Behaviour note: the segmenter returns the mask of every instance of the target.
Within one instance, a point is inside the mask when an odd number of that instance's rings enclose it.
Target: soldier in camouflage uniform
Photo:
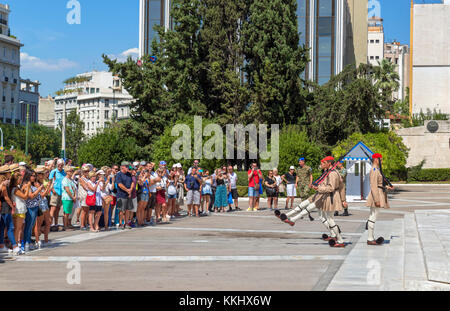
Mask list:
[[[309,197],[309,193],[313,180],[312,171],[311,167],[305,165],[305,158],[299,158],[299,168],[297,168],[298,185],[297,186],[300,198],[302,199],[302,201],[308,198]]]
[[[348,205],[346,201],[346,181],[347,171],[346,169],[343,165],[343,161],[339,162],[338,163],[336,169],[338,172],[341,178],[342,183],[340,189],[339,188],[342,204],[343,204],[344,212],[341,216],[349,216],[348,211]],[[335,211],[335,216],[339,216],[337,211],[336,213]]]

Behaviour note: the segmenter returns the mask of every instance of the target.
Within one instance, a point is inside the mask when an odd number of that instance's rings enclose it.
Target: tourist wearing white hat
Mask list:
[[[290,166],[289,171],[282,176],[282,180],[287,184],[286,189],[287,193],[287,197],[285,209],[289,209],[289,200],[290,202],[290,207],[292,210],[294,200],[296,196],[296,186],[298,182],[298,178],[294,166]]]

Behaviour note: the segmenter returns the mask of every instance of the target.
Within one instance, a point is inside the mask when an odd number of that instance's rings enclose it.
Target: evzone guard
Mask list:
[[[275,215],[285,222],[293,226],[298,219],[302,219],[307,214],[312,222],[314,220],[310,213],[318,208],[319,215],[319,219],[323,224],[331,235],[330,238],[326,233],[322,237],[323,239],[328,241],[331,247],[345,247],[341,234],[341,230],[334,220],[334,215],[335,211],[342,211],[342,203],[340,191],[341,187],[341,177],[333,165],[334,159],[333,157],[326,157],[321,162],[321,168],[325,171],[320,178],[314,182],[312,188],[316,190],[317,193],[304,201],[292,211],[287,214],[282,214],[278,211],[275,211]],[[294,217],[293,215],[297,213]]]
[[[368,236],[367,245],[380,245],[384,243],[384,238],[380,237],[375,240],[374,235],[374,229],[376,220],[380,209],[382,208],[389,209],[390,207],[388,201],[387,190],[393,190],[394,188],[388,179],[384,175],[382,171],[382,155],[378,153],[372,154],[372,168],[370,172],[370,187],[371,191],[367,199],[367,206],[370,207],[370,215],[366,225],[366,229],[368,230]]]

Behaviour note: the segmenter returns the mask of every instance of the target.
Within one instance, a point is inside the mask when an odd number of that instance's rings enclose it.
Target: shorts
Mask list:
[[[26,214],[25,213],[23,214],[15,214],[11,217],[16,218],[20,218],[25,219],[26,218]]]
[[[177,194],[172,195],[168,194],[168,199],[176,199],[177,198]]]
[[[156,197],[156,203],[159,204],[165,204],[166,202],[165,190],[159,190],[158,192],[157,190]]]
[[[186,204],[188,205],[192,205],[192,204],[196,205],[200,205],[200,192],[197,190],[189,190],[187,194],[186,200]]]
[[[148,202],[147,209],[154,209],[156,204],[156,193],[150,193],[149,199]]]
[[[238,190],[236,189],[231,189],[231,193],[232,197],[234,200],[238,199],[239,195],[238,194]]]
[[[102,206],[89,206],[89,211],[93,211],[97,213],[98,212],[102,212]]]
[[[134,208],[133,207],[132,199],[128,198],[117,198],[117,207],[121,212],[130,211]]]
[[[54,206],[58,208],[60,208],[62,205],[62,199],[61,195],[53,194],[51,196],[50,202],[50,206]]]
[[[62,200],[62,204],[64,212],[64,214],[72,214],[72,211],[74,202],[71,200]]]
[[[296,189],[295,184],[287,184],[286,191],[287,189],[287,197],[296,197]]]
[[[248,196],[251,197],[259,197],[260,193],[259,195],[259,189],[257,189],[254,187],[249,187],[248,190]]]
[[[136,212],[137,210],[137,197],[132,199],[131,200],[132,208],[132,212]]]
[[[149,201],[149,197],[150,197],[149,193],[141,193],[139,196],[139,201],[143,201],[147,202]]]

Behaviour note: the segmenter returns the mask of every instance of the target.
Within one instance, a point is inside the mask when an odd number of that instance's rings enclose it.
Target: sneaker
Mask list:
[[[9,251],[9,249],[5,247],[1,248],[0,249],[0,253],[8,253]]]
[[[40,241],[36,243],[36,247],[37,249],[41,249],[43,245],[42,246],[42,241]]]
[[[253,208],[248,208],[247,211],[253,211]]]
[[[17,246],[17,247],[13,249],[13,254],[14,256],[23,255],[24,253],[21,248]]]
[[[27,252],[31,251],[30,250],[30,244],[29,243],[25,243],[24,251]]]
[[[117,231],[118,230],[119,230],[120,225],[118,224],[115,225]]]

